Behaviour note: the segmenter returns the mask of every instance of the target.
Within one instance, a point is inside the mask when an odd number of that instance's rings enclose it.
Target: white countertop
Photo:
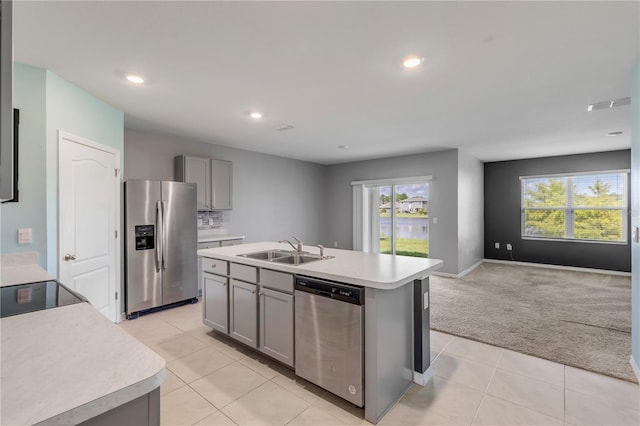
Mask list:
[[[197,255],[280,271],[326,279],[367,287],[382,289],[392,289],[402,286],[415,279],[423,278],[442,266],[443,260],[360,252],[355,251],[325,248],[324,252],[325,256],[334,256],[334,258],[311,262],[294,266],[280,263],[239,257],[239,254],[256,252],[273,249],[293,250],[288,244],[273,242],[262,242],[223,247],[198,250]],[[319,254],[319,248],[312,246],[303,246],[304,251]]]
[[[13,285],[51,280],[55,279],[37,264],[23,264],[25,265],[9,266],[2,266],[0,272],[0,287],[10,286]]]
[[[87,303],[79,303],[0,319],[1,334],[1,381],[2,395],[0,414],[3,425],[29,425],[41,422],[56,424],[76,424],[91,418],[152,391],[163,382],[165,374],[165,360],[111,322]]]
[[[217,235],[213,235],[199,236],[198,239],[198,243],[211,242],[221,241],[236,240],[242,240],[246,237],[244,236],[238,235],[224,234],[221,234]]]

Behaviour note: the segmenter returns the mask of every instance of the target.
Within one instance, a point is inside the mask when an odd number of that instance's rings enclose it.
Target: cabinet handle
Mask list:
[[[256,293],[256,290],[252,290],[251,293],[254,294]]]
[[[264,294],[264,292],[260,291],[259,294],[259,296],[263,296]]]

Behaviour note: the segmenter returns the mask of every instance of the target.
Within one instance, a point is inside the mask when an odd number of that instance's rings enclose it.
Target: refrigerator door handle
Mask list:
[[[156,269],[159,273],[161,269],[162,247],[163,248],[162,244],[163,238],[162,239],[163,223],[163,214],[161,205],[161,201],[156,201],[156,221],[155,244],[155,253]]]
[[[168,222],[165,217],[167,203],[164,201],[161,202],[162,206],[163,227],[162,244],[163,242],[162,252],[162,269],[166,271],[167,263],[166,255],[167,251],[167,242],[169,233],[167,228],[168,226]]]

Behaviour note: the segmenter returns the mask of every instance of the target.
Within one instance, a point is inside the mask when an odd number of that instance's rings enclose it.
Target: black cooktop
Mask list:
[[[87,299],[54,280],[37,282],[4,287],[0,287],[0,318],[11,316],[78,303],[87,302]]]

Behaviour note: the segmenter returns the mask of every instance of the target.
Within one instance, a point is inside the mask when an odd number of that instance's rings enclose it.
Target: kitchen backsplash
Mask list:
[[[223,212],[221,211],[198,211],[198,230],[211,229],[220,229],[224,227]]]

